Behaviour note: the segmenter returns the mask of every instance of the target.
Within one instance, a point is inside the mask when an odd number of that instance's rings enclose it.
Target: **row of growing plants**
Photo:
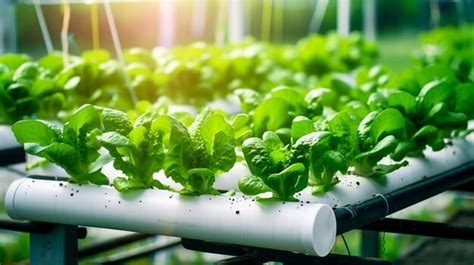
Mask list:
[[[101,171],[103,166],[113,161],[114,167],[124,173],[128,178],[115,178],[114,185],[120,192],[132,189],[156,187],[162,189],[171,189],[152,177],[154,173],[164,170],[165,174],[184,187],[181,193],[198,194],[213,194],[218,192],[212,188],[216,175],[230,170],[236,161],[234,132],[244,116],[238,115],[232,118],[219,111],[208,108],[203,109],[195,119],[187,113],[163,114],[156,111],[148,112],[138,117],[133,123],[124,112],[108,108],[104,108],[86,104],[74,112],[63,127],[43,120],[23,120],[13,124],[12,129],[18,141],[24,145],[26,152],[43,158],[63,168],[70,176],[72,182],[81,183],[108,184],[109,180]],[[104,152],[100,149],[105,148],[108,152]]]
[[[167,97],[172,103],[202,106],[213,100],[224,97],[240,87],[251,87],[262,93],[278,85],[287,85],[310,86],[318,77],[334,71],[349,71],[361,65],[373,62],[376,56],[375,44],[365,41],[357,33],[345,38],[332,34],[325,36],[315,35],[301,40],[295,46],[270,44],[249,39],[240,43],[223,46],[216,46],[200,43],[169,49],[157,48],[150,50],[134,48],[124,52],[125,66],[113,59],[108,51],[104,50],[85,51],[79,56],[70,55],[66,60],[58,51],[34,61],[29,56],[21,54],[8,54],[0,57],[0,124],[11,124],[21,119],[31,117],[64,122],[70,113],[84,104],[88,103],[103,107],[107,107],[125,111],[133,110],[138,101],[154,102]]]
[[[459,65],[435,61],[429,64],[418,63],[398,74],[381,65],[362,66],[348,73],[328,73],[308,86],[278,86],[268,90],[240,88],[232,92],[240,98],[242,114],[227,114],[222,111],[203,108],[196,117],[184,112],[169,112],[165,104],[131,115],[116,109],[90,105],[85,105],[73,113],[63,127],[40,120],[26,120],[15,123],[12,128],[19,142],[24,144],[27,152],[42,157],[64,168],[74,182],[102,184],[108,183],[108,178],[101,173],[101,168],[112,161],[115,168],[123,172],[126,178],[115,178],[114,185],[119,191],[150,187],[173,190],[152,177],[160,171],[183,187],[179,192],[185,194],[220,194],[213,186],[216,177],[232,168],[237,161],[244,161],[252,173],[239,179],[238,186],[244,194],[255,195],[270,192],[273,199],[294,201],[294,194],[310,186],[314,195],[326,192],[336,185],[345,174],[349,173],[380,180],[387,174],[407,165],[406,157],[421,156],[427,147],[435,151],[441,150],[455,137],[462,137],[470,132],[467,126],[468,121],[474,119],[474,109],[470,105],[474,98],[474,79],[470,64]]]
[[[474,118],[474,112],[469,103],[474,100],[474,83],[470,81],[463,83],[448,72],[443,77],[430,80],[414,93],[404,88],[383,88],[385,83],[390,83],[391,75],[384,72],[385,78],[381,78],[381,66],[375,66],[369,69],[362,68],[352,75],[356,81],[347,80],[348,91],[324,88],[306,90],[296,87],[278,87],[264,94],[248,89],[235,90],[242,100],[242,109],[245,113],[229,115],[221,111],[204,107],[195,118],[186,112],[168,113],[157,110],[146,112],[133,121],[126,113],[114,109],[85,105],[71,115],[63,127],[39,120],[25,120],[15,123],[12,128],[18,141],[24,145],[27,152],[44,158],[64,168],[75,182],[108,183],[108,178],[101,173],[101,167],[112,161],[115,168],[123,172],[127,178],[115,178],[114,185],[120,192],[132,189],[153,187],[173,190],[153,178],[153,174],[163,170],[164,174],[183,187],[179,192],[186,194],[219,194],[212,186],[218,175],[231,169],[241,155],[252,173],[239,179],[238,187],[244,194],[253,195],[269,192],[273,193],[273,199],[294,200],[294,194],[309,186],[317,194],[330,190],[347,172],[370,178],[379,179],[399,168],[407,165],[406,156],[420,156],[427,145],[434,151],[440,150],[454,137],[462,136],[468,133],[467,121]],[[377,77],[375,88],[365,89],[367,83],[359,84],[356,78],[366,74],[368,79]],[[428,68],[423,68],[412,78],[419,79]],[[380,162],[387,156],[392,160]]]

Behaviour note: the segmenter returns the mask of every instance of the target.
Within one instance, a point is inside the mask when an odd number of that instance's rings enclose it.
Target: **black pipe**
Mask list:
[[[26,161],[26,155],[22,146],[18,146],[20,147],[15,147],[3,149],[0,150],[0,166],[5,166],[20,163],[22,163]]]
[[[386,218],[364,226],[360,229],[366,230],[413,235],[455,239],[474,240],[474,226],[458,224],[451,224],[432,222],[405,220]]]
[[[334,254],[330,254],[325,257],[319,257],[285,251],[261,248],[210,242],[201,240],[187,239],[182,238],[182,245],[187,249],[203,252],[211,253],[234,256],[236,257],[219,261],[215,264],[260,264],[271,261],[281,262],[286,265],[299,264],[308,264],[355,265],[387,265],[392,263],[387,261],[373,258],[360,257]]]
[[[469,192],[474,192],[474,181],[470,181],[465,183],[464,183],[458,186],[452,188],[452,190],[458,191]]]
[[[9,230],[18,232],[31,233],[47,233],[51,231],[54,226],[54,224],[50,223],[36,222],[22,221],[4,220],[0,220],[0,229],[5,230]]]
[[[116,248],[138,241],[146,239],[156,235],[147,234],[141,233],[134,233],[128,235],[117,238],[110,239],[99,243],[79,249],[78,254],[78,258],[84,258],[88,257]]]
[[[39,222],[22,221],[8,220],[0,220],[0,229],[5,230],[16,231],[14,232],[34,233],[38,234],[49,233],[53,229],[56,224],[51,223]],[[87,229],[83,227],[77,227],[77,235],[79,239],[84,239],[87,235]]]
[[[463,184],[474,179],[474,160],[460,166],[444,172],[419,181],[386,194],[379,196],[373,195],[373,198],[361,203],[338,208],[334,210],[337,221],[337,233],[338,235],[374,222],[390,214],[429,198],[449,189]]]
[[[122,264],[134,260],[138,258],[144,257],[157,252],[167,250],[181,245],[181,240],[177,240],[167,243],[152,243],[150,244],[128,252],[108,259],[99,263],[104,265],[108,264]]]
[[[242,256],[248,254],[252,251],[252,248],[239,245],[236,245],[220,243],[210,242],[202,240],[182,238],[181,242],[183,247],[190,250],[209,253],[219,254],[233,256]]]
[[[66,181],[66,182],[70,180],[70,178],[68,177],[59,176],[41,175],[28,175],[27,178],[34,179],[42,180],[57,181]]]

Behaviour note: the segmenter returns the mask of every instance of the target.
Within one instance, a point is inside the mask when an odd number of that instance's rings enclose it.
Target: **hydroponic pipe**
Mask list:
[[[314,203],[322,203],[327,204],[334,208],[342,206],[351,205],[367,201],[379,194],[388,194],[394,191],[415,185],[418,182],[436,177],[444,173],[467,164],[474,160],[474,134],[471,134],[464,138],[453,139],[451,144],[439,151],[434,152],[428,148],[423,152],[423,156],[413,157],[409,157],[405,159],[409,164],[389,174],[383,180],[362,177],[354,175],[345,175],[339,177],[340,182],[332,189],[326,193],[315,196],[311,195],[311,189],[307,189],[296,195],[297,199]],[[381,197],[377,197],[384,208],[385,202]],[[393,162],[388,159],[384,159],[383,163],[389,164]],[[469,127],[474,129],[474,123]]]
[[[6,149],[10,148],[21,147],[21,145],[17,142],[15,137],[12,131],[10,126],[2,125],[0,125],[0,149]]]
[[[179,195],[168,191],[150,189],[124,193],[120,193],[110,186],[81,185],[58,181],[24,178],[12,183],[7,192],[5,204],[8,215],[14,219],[27,220],[118,229],[204,240],[213,242],[251,246],[296,252],[320,256],[327,255],[335,242],[336,222],[333,210],[326,204],[308,204],[276,202],[257,203],[249,196],[215,196],[207,195],[196,197]]]
[[[13,148],[0,149],[0,166],[6,166],[14,164],[21,163],[25,162],[25,153],[23,147],[11,147]]]
[[[452,169],[440,173],[421,180],[412,184],[382,195],[377,196],[364,202],[336,209],[335,212],[337,220],[337,234],[341,234],[378,220],[388,215],[436,195],[453,187],[461,185],[474,179],[474,161],[470,161]]]

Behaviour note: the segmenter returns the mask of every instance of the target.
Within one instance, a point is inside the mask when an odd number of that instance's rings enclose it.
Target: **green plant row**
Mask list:
[[[103,166],[112,161],[115,168],[123,172],[126,178],[115,178],[114,185],[120,191],[152,187],[173,190],[153,178],[153,174],[160,171],[184,188],[178,192],[195,195],[219,193],[213,187],[216,176],[231,169],[237,160],[243,159],[252,173],[239,179],[238,187],[244,194],[253,195],[272,192],[272,199],[291,201],[296,193],[310,186],[314,194],[326,192],[336,185],[344,174],[351,173],[380,180],[387,174],[407,165],[406,157],[421,156],[427,147],[434,151],[442,150],[454,137],[463,137],[471,131],[466,124],[474,118],[474,108],[470,105],[474,100],[474,87],[472,69],[434,60],[433,64],[416,64],[399,74],[381,65],[363,66],[347,73],[327,73],[309,86],[278,86],[268,90],[240,88],[233,91],[240,99],[242,113],[230,115],[218,110],[203,108],[195,118],[185,112],[167,113],[166,103],[134,116],[118,110],[87,104],[76,110],[62,127],[40,120],[26,120],[15,123],[12,128],[18,141],[23,144],[28,153],[43,157],[65,169],[73,182],[104,184],[109,180],[100,172]]]
[[[135,109],[135,100],[153,102],[166,97],[175,103],[202,106],[215,99],[224,97],[240,87],[250,87],[262,93],[278,85],[290,85],[309,86],[318,77],[334,71],[348,71],[364,64],[372,63],[376,55],[376,50],[374,44],[364,41],[357,33],[345,38],[332,34],[327,36],[316,35],[303,39],[294,46],[275,45],[249,39],[237,44],[229,44],[225,46],[216,46],[199,43],[167,50],[160,48],[150,50],[135,48],[125,51],[124,57],[126,65],[122,66],[105,50],[93,50],[84,52],[79,56],[69,55],[66,68],[61,53],[54,52],[34,62],[28,55],[8,54],[0,57],[0,124],[11,124],[21,119],[29,117],[65,121],[68,114],[86,103],[127,111]]]

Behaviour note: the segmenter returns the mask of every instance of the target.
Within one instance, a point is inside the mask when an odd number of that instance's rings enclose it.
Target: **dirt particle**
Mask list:
[[[240,211],[238,210],[234,213],[237,215],[241,214],[240,213]]]
[[[121,204],[121,201],[118,201],[118,204]]]
[[[358,181],[357,180],[356,185],[360,185],[360,182]]]
[[[142,203],[142,200],[140,200],[139,203]]]
[[[311,203],[309,202],[311,201],[306,201],[307,204]]]
[[[63,186],[63,183],[59,183],[59,186]]]
[[[74,195],[74,193],[71,193],[70,196],[73,197]]]

